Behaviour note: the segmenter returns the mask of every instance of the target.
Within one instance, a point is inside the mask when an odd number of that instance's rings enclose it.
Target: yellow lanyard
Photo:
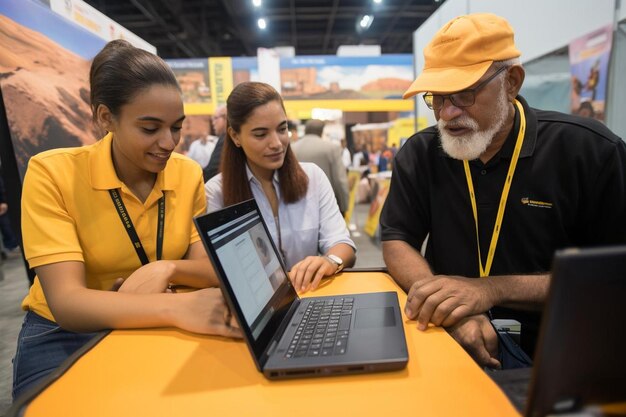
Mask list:
[[[525,133],[526,122],[523,107],[519,101],[515,99],[515,104],[519,110],[520,118],[520,125],[513,154],[503,188],[498,211],[491,240],[485,267],[483,269],[480,247],[480,242],[478,226],[478,220],[476,198],[471,175],[469,164],[467,160],[463,161],[464,167],[475,223],[478,253],[478,262],[480,270],[480,277],[484,277],[489,276],[498,240],[507,200],[517,163],[521,150]]]

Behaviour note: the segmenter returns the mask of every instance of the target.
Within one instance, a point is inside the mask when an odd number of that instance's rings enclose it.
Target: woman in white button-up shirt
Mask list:
[[[207,210],[211,212],[254,197],[268,226],[273,240],[282,255],[295,288],[304,291],[315,289],[323,277],[330,276],[354,264],[356,249],[341,215],[331,186],[324,172],[314,164],[298,162],[290,147],[286,115],[282,99],[276,90],[267,84],[255,82],[248,82],[237,85],[227,100],[227,134],[222,153],[221,172],[206,183]]]

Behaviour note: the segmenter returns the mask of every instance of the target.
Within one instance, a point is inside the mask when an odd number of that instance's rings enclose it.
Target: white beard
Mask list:
[[[469,116],[465,115],[451,121],[447,122],[440,119],[437,124],[444,152],[454,159],[463,160],[473,160],[479,158],[486,150],[491,143],[495,136],[503,127],[508,117],[508,103],[505,91],[502,88],[501,93],[497,99],[496,106],[491,127],[486,130],[480,131],[479,126],[477,121]],[[448,133],[445,129],[447,127],[460,127],[470,129],[471,133],[461,136],[455,136]]]

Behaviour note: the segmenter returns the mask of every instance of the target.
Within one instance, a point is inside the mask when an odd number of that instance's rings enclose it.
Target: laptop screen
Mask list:
[[[272,248],[272,243],[264,228],[258,212],[252,211],[221,226],[216,227],[208,231],[208,236],[214,247],[223,269],[241,309],[246,322],[251,330],[253,337],[257,339],[276,310],[270,302],[277,291],[287,278],[279,260]]]
[[[536,352],[526,414],[531,417],[560,413],[595,404],[626,403],[626,359],[624,343],[626,339],[624,304],[626,297],[626,246],[560,250],[554,258],[552,279],[543,317],[540,336]]]
[[[297,298],[297,294],[288,278],[282,261],[264,223],[256,202],[252,199],[194,219],[196,225],[222,285],[224,295],[234,313],[238,318],[248,344],[259,364],[260,358],[280,326],[289,309]]]

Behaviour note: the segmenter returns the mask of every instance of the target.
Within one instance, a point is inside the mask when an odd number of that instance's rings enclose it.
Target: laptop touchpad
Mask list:
[[[394,311],[393,307],[386,307],[382,308],[364,308],[356,310],[355,325],[356,328],[367,328],[388,327],[395,326],[396,322],[395,323]]]

